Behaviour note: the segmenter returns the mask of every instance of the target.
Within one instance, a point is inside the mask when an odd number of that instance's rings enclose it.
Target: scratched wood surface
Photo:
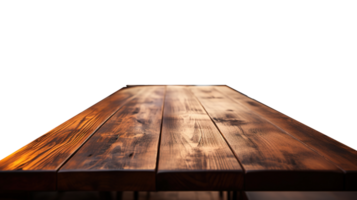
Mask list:
[[[130,88],[120,90],[111,95],[84,111],[55,128],[32,142],[13,153],[0,161],[0,190],[56,190],[56,172],[59,168],[95,131],[98,128],[119,108],[128,100],[138,94],[141,88]]]
[[[242,170],[237,160],[231,151],[226,142],[198,101],[193,95],[188,87],[182,86],[168,86],[165,99],[162,130],[160,148],[160,153],[157,176],[157,190],[214,190],[241,189],[243,183]]]
[[[58,190],[97,190],[104,191],[139,190],[155,190],[155,172],[162,117],[162,110],[165,92],[165,86],[156,86],[144,88],[145,90],[130,101],[108,120],[88,141],[60,170],[58,174]]]
[[[164,190],[168,191],[248,190],[357,190],[357,152],[350,148],[226,86],[167,86],[130,86],[116,92],[22,148],[0,161],[0,191],[20,190],[25,191],[49,191],[56,190],[65,191],[76,190],[83,191],[138,190],[143,191]]]
[[[192,91],[197,97],[222,133],[237,156],[245,171],[245,190],[339,190],[343,189],[343,180],[342,171],[331,162],[316,153],[260,116],[243,106],[235,102],[216,90],[214,87],[191,87]]]
[[[323,134],[291,118],[275,110],[240,93],[226,86],[215,86],[215,89],[232,99],[243,106],[253,111],[257,114],[263,117],[286,132],[304,143],[321,155],[333,162],[345,172],[345,190],[357,190],[357,154],[355,150]]]

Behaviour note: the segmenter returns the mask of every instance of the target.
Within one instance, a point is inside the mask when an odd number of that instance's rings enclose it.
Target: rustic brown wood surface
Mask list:
[[[58,174],[58,190],[94,190],[105,191],[138,190],[155,190],[155,181],[156,165],[162,117],[162,113],[165,91],[165,86],[155,86],[145,88],[145,90],[127,103],[102,126],[88,141],[60,170]]]
[[[193,95],[188,87],[182,86],[168,86],[165,99],[162,130],[159,157],[157,180],[157,190],[216,190],[241,189],[243,184],[243,172],[238,162],[228,146],[226,142],[198,101]]]
[[[190,87],[202,104],[230,145],[245,170],[245,190],[339,190],[343,189],[343,177],[342,171],[331,162],[316,153],[260,116],[243,106],[230,99],[218,91],[213,87]]]
[[[357,190],[357,154],[355,150],[323,134],[291,118],[279,112],[236,91],[226,86],[214,86],[217,90],[259,115],[263,117],[278,127],[299,140],[321,155],[333,162],[345,172],[345,184],[346,190]]]
[[[100,191],[143,191],[164,190],[168,191],[249,190],[349,190],[357,190],[357,152],[350,148],[226,86],[167,86],[130,86],[116,92],[22,148],[0,161],[0,191],[51,191],[55,190],[66,191],[74,190],[87,191],[91,190]]]
[[[55,128],[39,138],[8,156],[0,161],[0,190],[56,190],[56,172],[59,168],[108,118],[129,99],[134,97],[142,88],[126,88],[114,93],[101,101]]]

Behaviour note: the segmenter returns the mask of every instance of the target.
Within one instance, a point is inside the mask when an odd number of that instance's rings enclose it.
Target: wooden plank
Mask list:
[[[134,190],[155,190],[155,172],[162,117],[162,112],[165,89],[164,85],[155,87],[145,87],[145,90],[125,105],[104,124],[88,141],[85,145],[76,152],[73,156],[58,172],[58,186],[59,190],[90,190],[111,191]]]
[[[321,155],[335,163],[338,166],[345,172],[345,182],[346,190],[357,190],[357,154],[355,150],[323,134],[291,118],[265,105],[237,92],[230,88],[222,86],[214,87],[225,95],[236,101],[238,103],[253,111],[266,119],[286,132],[304,143]]]
[[[191,87],[192,91],[198,98],[219,129],[230,145],[245,170],[245,190],[341,190],[343,187],[343,175],[341,170],[332,163],[316,153],[260,116],[243,106],[223,95],[212,87]]]
[[[164,190],[174,191],[183,190],[195,190],[199,191],[212,190],[237,190],[242,188],[243,180],[243,172],[237,160],[222,136],[202,107],[190,91],[188,87],[182,86],[167,86],[164,108],[163,122],[157,176],[157,190]]]
[[[0,161],[0,190],[56,190],[56,172],[59,168],[95,131],[116,111],[129,99],[134,97],[141,88],[127,88],[114,93],[91,107],[65,122],[32,142],[13,153]]]
[[[305,192],[307,191],[301,192],[264,192],[258,191],[256,192],[245,192],[245,200],[356,200],[357,198],[357,192],[345,192],[341,191],[321,192]]]

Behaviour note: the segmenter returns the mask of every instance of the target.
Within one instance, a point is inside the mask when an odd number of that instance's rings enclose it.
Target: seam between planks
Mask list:
[[[76,150],[63,161],[55,171],[56,171],[56,190],[58,190],[58,172],[73,156],[73,155],[77,153],[79,149],[81,149],[84,144],[103,126],[110,118],[114,115],[125,105],[139,94],[143,92],[143,90],[140,90],[140,91],[131,97],[126,100],[109,116],[88,136]],[[125,89],[126,88],[122,88],[108,96],[109,97],[118,92],[121,90]],[[103,100],[107,98],[106,96]]]
[[[226,143],[235,157],[242,169],[244,174],[245,174],[246,170],[243,167],[240,161],[230,145],[227,140],[224,136],[221,131],[211,117],[208,113],[204,106],[202,104],[196,96],[191,89],[191,87],[189,87],[189,90],[193,96],[198,102],[201,106],[205,112],[206,114],[210,119],[215,126]],[[245,183],[245,182],[243,179],[243,183]],[[244,189],[244,184],[243,187]],[[244,179],[244,177],[242,178]]]
[[[284,133],[288,135],[294,139],[301,143],[309,149],[316,153],[323,158],[334,165],[339,169],[346,174],[346,171],[341,168],[340,166],[329,159],[322,155],[316,150],[305,143],[289,133],[275,124],[271,122],[271,121],[260,115],[251,109],[247,107],[239,102],[218,90],[214,88],[216,91],[220,93],[224,96],[237,103],[243,107],[249,110],[256,115],[257,115],[265,120],[269,123],[276,127]],[[251,98],[246,95],[242,94],[245,96],[255,101],[256,101],[255,99]],[[288,117],[294,120],[294,119],[288,116],[286,117]],[[239,91],[237,91],[233,89],[235,91],[237,92]],[[226,87],[228,87],[231,89],[229,86]],[[259,101],[256,102],[260,103]],[[270,108],[269,106],[266,107]],[[305,124],[300,123],[303,125]],[[263,104],[264,106],[266,105],[264,104]],[[274,110],[276,111],[277,110],[273,109]],[[277,111],[278,112],[280,113],[281,112]],[[284,115],[285,114],[281,113],[282,114]]]
[[[160,129],[160,133],[158,145],[157,157],[155,171],[155,191],[156,189],[156,183],[158,171],[159,162],[160,152],[161,141],[162,133],[163,124],[164,116],[165,101],[166,97],[167,87],[165,84],[165,90],[163,99],[162,110],[162,116]]]

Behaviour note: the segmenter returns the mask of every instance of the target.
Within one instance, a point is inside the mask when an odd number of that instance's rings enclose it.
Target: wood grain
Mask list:
[[[134,97],[141,89],[139,88],[129,88],[120,90],[111,95],[84,111],[55,128],[44,135],[18,150],[0,161],[0,190],[56,190],[56,172],[59,168],[105,121],[129,99]]]
[[[192,94],[187,86],[167,86],[167,90],[165,99],[163,120],[157,176],[157,189],[174,191],[181,190],[237,190],[242,188],[243,180],[241,167],[222,136],[202,107]]]
[[[88,141],[81,149],[76,152],[73,156],[58,172],[58,186],[59,190],[101,190],[105,191],[140,190],[155,190],[155,173],[161,126],[165,87],[161,86],[152,87],[148,86],[143,92],[127,103],[102,126]]]
[[[331,162],[316,153],[260,116],[243,106],[230,99],[219,92],[213,87],[190,87],[193,91],[230,145],[245,170],[245,190],[341,190],[343,187],[343,176],[342,171]]]
[[[355,150],[323,134],[291,118],[265,105],[237,92],[230,88],[223,86],[217,86],[216,89],[233,100],[258,114],[266,119],[286,132],[304,143],[324,157],[330,160],[342,169],[345,173],[345,182],[346,190],[357,190],[357,155]]]

